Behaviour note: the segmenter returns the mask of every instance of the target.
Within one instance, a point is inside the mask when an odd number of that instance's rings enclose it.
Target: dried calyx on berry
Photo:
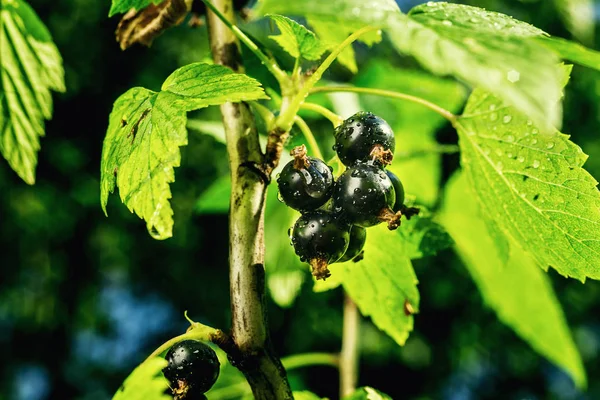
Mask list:
[[[296,210],[303,212],[314,210],[320,207],[328,201],[331,196],[334,182],[334,178],[332,174],[332,168],[326,165],[321,159],[306,156],[306,146],[302,145],[293,149],[290,154],[295,158],[287,163],[284,167],[277,180],[280,196],[286,205]]]
[[[192,340],[186,340],[178,343],[172,347],[167,353],[165,358],[168,362],[168,366],[164,368],[163,373],[169,382],[175,400],[193,400],[202,398],[203,394],[213,386],[219,375],[220,363],[214,350],[203,342]]]
[[[380,165],[387,165],[391,163],[395,149],[395,139],[393,131],[387,122],[381,118],[369,112],[358,112],[351,117],[345,120],[341,125],[337,127],[334,134],[335,138],[335,144],[333,148],[337,153],[341,161],[347,166],[351,166],[358,161],[372,161]]]
[[[308,262],[312,268],[312,274],[318,279],[324,280],[330,276],[328,265],[338,261],[344,254],[347,250],[350,238],[350,225],[340,221],[332,214],[326,211],[314,211],[303,215],[297,220],[294,226],[291,239],[296,253],[303,262]]]
[[[350,231],[350,235],[349,244],[347,249],[343,256],[338,262],[342,263],[343,262],[352,261],[357,262],[363,259],[363,249],[366,242],[367,232],[365,228],[355,225],[353,225]]]
[[[333,210],[342,218],[352,224],[364,227],[373,226],[386,221],[390,230],[397,229],[400,224],[401,212],[392,211],[396,201],[395,189],[391,180],[383,169],[371,163],[357,162],[340,176],[334,187],[333,194]]]

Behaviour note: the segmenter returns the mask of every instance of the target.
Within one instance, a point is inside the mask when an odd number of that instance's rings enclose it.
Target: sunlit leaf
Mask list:
[[[399,345],[403,345],[413,329],[413,314],[419,311],[419,293],[417,289],[417,279],[403,242],[399,236],[382,225],[369,229],[364,250],[364,260],[357,263],[343,263],[335,272],[332,268],[332,273],[343,272],[342,280],[344,288],[359,308],[362,314],[370,317],[375,325],[394,339]]]
[[[533,259],[516,244],[511,247],[509,259],[501,260],[502,251],[494,237],[490,235],[482,217],[478,211],[478,204],[472,193],[467,177],[462,175],[453,178],[448,185],[441,220],[456,242],[456,248],[479,289],[485,302],[496,311],[499,319],[511,328],[538,352],[568,372],[579,387],[584,387],[586,380],[582,361],[572,338],[564,315],[547,275],[537,266]]]
[[[522,113],[481,89],[476,89],[471,96],[463,115],[457,123],[461,147],[462,163],[482,207],[484,216],[493,220],[504,234],[523,247],[545,268],[551,266],[561,274],[583,280],[587,277],[600,279],[600,193],[595,179],[582,167],[587,157],[579,147],[569,140],[568,136],[555,131],[550,134],[540,134],[537,126]]]
[[[165,393],[168,388],[168,383],[161,371],[168,365],[167,360],[157,357],[146,361],[135,369],[124,382],[120,389],[113,395],[113,400],[170,400],[172,397]]]
[[[128,208],[146,221],[148,230],[155,239],[164,239],[172,236],[173,214],[169,201],[171,194],[169,184],[174,181],[174,168],[180,164],[179,147],[187,144],[186,112],[212,105],[264,98],[264,93],[257,81],[242,74],[235,74],[230,70],[221,66],[196,63],[178,69],[165,81],[161,92],[155,92],[142,88],[134,88],[122,95],[115,103],[109,121],[109,125],[103,148],[101,168],[101,203],[105,213],[109,194],[118,186],[121,199]]]
[[[313,32],[289,18],[279,15],[273,15],[271,14],[267,16],[275,22],[280,31],[279,35],[268,36],[275,41],[289,54],[295,58],[303,58],[307,60],[317,60],[321,58],[322,54],[326,51],[327,47],[317,38]]]
[[[344,397],[345,400],[391,400],[391,397],[370,387],[363,387],[356,390],[352,395]]]
[[[119,13],[125,13],[131,9],[140,10],[147,7],[151,4],[155,4],[156,5],[161,3],[166,0],[112,0],[111,7],[109,11],[109,17]]]
[[[35,183],[35,170],[37,163],[37,154],[40,148],[39,137],[45,135],[44,120],[52,118],[53,107],[51,91],[64,92],[64,74],[61,55],[53,42],[49,32],[28,4],[20,0],[3,1],[0,11],[0,152],[12,168],[27,184]]]

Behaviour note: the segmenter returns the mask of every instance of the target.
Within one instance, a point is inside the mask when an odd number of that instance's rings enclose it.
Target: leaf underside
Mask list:
[[[0,11],[0,152],[12,168],[27,184],[35,183],[35,170],[37,163],[37,154],[40,148],[39,138],[45,134],[44,120],[52,118],[53,107],[51,91],[64,92],[64,74],[61,56],[46,28],[28,4],[20,0],[3,1]]]
[[[479,289],[484,300],[497,314],[499,319],[512,329],[536,351],[568,372],[579,388],[586,386],[586,378],[581,358],[570,334],[567,322],[547,274],[539,268],[534,260],[518,246],[512,246],[507,259],[502,254],[505,250],[499,248],[498,241],[489,232],[483,214],[478,213],[478,204],[471,191],[467,176],[463,173],[452,178],[448,184],[443,208],[440,217],[444,225],[455,241],[457,251]]]

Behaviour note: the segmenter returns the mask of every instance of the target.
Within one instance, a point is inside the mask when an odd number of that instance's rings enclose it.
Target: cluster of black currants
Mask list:
[[[366,236],[366,228],[386,221],[390,230],[398,229],[403,214],[408,218],[418,212],[417,208],[404,208],[404,189],[399,177],[384,168],[392,162],[395,145],[394,133],[386,121],[369,112],[359,112],[346,120],[334,130],[335,143],[333,147],[341,161],[347,168],[336,181],[332,175],[333,169],[320,159],[307,156],[305,146],[297,146],[291,153],[294,159],[285,165],[277,180],[279,188],[280,197],[286,205],[303,213],[293,227],[291,238],[295,251],[302,261],[310,263],[314,277],[324,280],[330,276],[328,265],[336,262],[359,261],[362,257]]]
[[[169,364],[164,368],[163,373],[169,382],[171,390],[175,400],[198,400],[205,399],[204,393],[208,391],[214,384],[219,376],[220,364],[215,352],[211,347],[200,341],[194,340],[185,340],[176,344],[170,348],[165,357]]]

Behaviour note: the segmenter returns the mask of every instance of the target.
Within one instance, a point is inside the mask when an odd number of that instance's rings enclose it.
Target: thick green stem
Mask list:
[[[343,319],[344,323],[343,327],[342,348],[340,355],[340,398],[350,395],[355,391],[358,378],[359,356],[359,333],[360,321],[358,309],[356,305],[346,293],[345,295]]]
[[[254,398],[260,400],[293,399],[284,367],[272,348],[268,332],[265,300],[264,241],[264,212],[267,182],[259,167],[264,161],[253,117],[246,103],[226,103],[220,107],[225,130],[232,185],[229,221],[229,243],[230,287],[232,318],[231,338],[235,348],[229,355],[244,374],[252,389]],[[216,0],[208,7],[218,12],[219,16],[211,12],[207,13],[211,49],[215,63],[227,66],[238,72],[243,72],[238,41],[232,30],[233,10],[232,0]]]
[[[301,104],[301,109],[313,111],[318,113],[329,120],[330,120],[334,127],[341,125],[344,120],[340,116],[326,108],[320,105],[312,103],[305,102]]]
[[[374,95],[404,100],[423,105],[442,116],[453,124],[456,122],[456,115],[445,109],[433,103],[419,97],[410,95],[403,93],[379,89],[348,86],[320,86],[311,88],[310,93],[327,92],[350,92]]]

